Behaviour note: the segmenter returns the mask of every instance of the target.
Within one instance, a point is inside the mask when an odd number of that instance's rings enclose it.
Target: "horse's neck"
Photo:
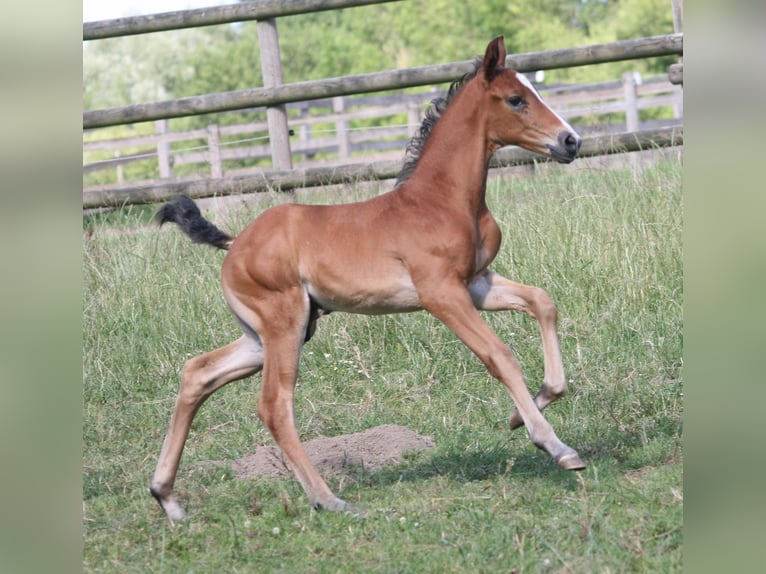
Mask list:
[[[487,127],[475,91],[479,87],[467,84],[449,105],[435,126],[425,145],[416,167],[410,179],[410,186],[414,194],[435,194],[440,202],[448,201],[456,205],[464,205],[475,213],[485,206],[484,199],[489,161],[495,149],[487,139]]]

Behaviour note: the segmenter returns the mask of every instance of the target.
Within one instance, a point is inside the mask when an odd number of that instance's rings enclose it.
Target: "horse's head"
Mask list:
[[[568,163],[573,161],[581,145],[581,138],[569,124],[545,104],[536,90],[525,76],[505,67],[506,53],[503,37],[499,36],[490,42],[477,75],[490,101],[488,123],[490,140],[498,146],[515,145],[543,155],[562,163]]]

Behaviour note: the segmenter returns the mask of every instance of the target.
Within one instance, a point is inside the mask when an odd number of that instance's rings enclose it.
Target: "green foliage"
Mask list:
[[[617,40],[622,40],[659,34],[668,34],[673,32],[673,24],[672,11],[668,9],[670,3],[665,0],[620,0],[611,18],[615,32]]]
[[[223,28],[201,28],[86,42],[83,51],[83,101],[85,109],[119,106],[168,99],[193,94],[186,90],[194,81],[199,71],[191,62],[191,55],[201,54],[207,44],[212,41],[221,41]]]
[[[376,473],[360,472],[332,485],[343,497],[367,508],[367,518],[313,512],[295,480],[235,479],[227,463],[272,440],[255,415],[259,376],[227,386],[203,405],[196,418],[179,473],[178,491],[191,519],[172,528],[146,490],[173,406],[183,360],[231,341],[239,331],[219,292],[221,253],[192,243],[174,228],[156,229],[144,207],[91,218],[84,243],[83,320],[83,505],[84,572],[540,572],[680,572],[682,568],[682,451],[683,375],[682,358],[681,161],[669,159],[639,171],[541,166],[534,178],[490,181],[487,200],[504,233],[504,245],[493,268],[520,281],[544,287],[558,304],[561,347],[571,392],[545,412],[560,437],[580,451],[589,468],[578,475],[562,471],[532,446],[524,430],[510,432],[505,421],[512,405],[507,393],[451,333],[425,313],[377,317],[332,314],[321,319],[315,336],[303,352],[296,408],[299,433],[304,439],[355,432],[380,424],[397,423],[435,438],[436,449]],[[522,314],[508,312],[483,315],[518,356],[531,390],[539,386],[543,367],[536,321]],[[211,217],[219,226],[236,233],[264,208],[286,201],[339,202],[337,192],[320,190],[296,194],[296,198],[264,193],[254,207]],[[367,193],[352,187],[341,200],[363,198]]]
[[[384,13],[385,6],[374,6],[289,17],[279,20],[280,40],[285,82],[293,82],[372,72],[392,67],[386,28],[379,25],[379,13]]]
[[[488,40],[503,33],[509,53],[568,47],[672,32],[672,12],[668,0],[528,0],[510,3],[504,0],[487,0],[480,2],[455,2],[451,0],[410,0],[398,2],[282,18],[278,20],[284,80],[292,82],[463,60],[481,54]],[[88,42],[84,49],[83,101],[85,109],[117,106],[194,95],[262,86],[256,22],[235,24]],[[549,81],[593,81],[617,78],[622,70],[633,69],[643,72],[665,70],[668,58],[644,63],[639,61],[549,72]]]
[[[612,16],[612,20],[617,40],[622,40],[659,34],[669,34],[674,32],[673,24],[672,11],[668,9],[670,2],[663,0],[621,0],[616,11]],[[666,72],[669,65],[678,60],[675,56],[666,56],[646,60],[641,69],[649,73],[661,73]]]

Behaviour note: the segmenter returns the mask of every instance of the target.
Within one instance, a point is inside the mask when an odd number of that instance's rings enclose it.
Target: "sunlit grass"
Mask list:
[[[220,294],[219,274],[223,253],[193,244],[174,228],[156,230],[145,208],[88,220],[93,235],[84,240],[83,437],[85,571],[128,572],[380,572],[672,572],[681,570],[682,470],[681,423],[683,396],[682,353],[681,170],[678,161],[664,160],[639,172],[542,170],[535,178],[491,181],[487,200],[505,235],[494,269],[514,279],[546,288],[558,305],[561,343],[571,393],[545,412],[561,438],[580,452],[589,467],[578,475],[562,471],[530,443],[524,430],[509,432],[506,421],[513,404],[503,388],[445,327],[424,313],[377,317],[332,314],[320,320],[316,336],[304,349],[296,405],[298,430],[303,440],[360,431],[384,423],[400,424],[435,438],[435,450],[406,459],[400,466],[330,483],[343,497],[368,509],[366,519],[314,512],[295,480],[236,480],[225,463],[272,441],[255,414],[260,377],[234,383],[211,398],[197,414],[176,484],[191,520],[171,528],[146,489],[168,424],[183,360],[231,341],[240,333]],[[486,314],[485,318],[518,355],[530,388],[537,389],[542,377],[542,356],[537,325],[529,316],[513,313]],[[235,233],[263,208],[288,199],[271,193],[263,203],[226,216],[226,228]],[[298,196],[300,201],[330,202],[335,195],[319,191]],[[343,195],[343,201],[361,197],[359,190]]]

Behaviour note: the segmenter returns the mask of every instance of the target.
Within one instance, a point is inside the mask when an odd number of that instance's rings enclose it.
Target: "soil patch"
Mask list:
[[[362,432],[334,437],[323,437],[304,442],[303,445],[309,457],[325,478],[338,477],[363,468],[368,472],[374,472],[403,460],[404,453],[429,450],[433,448],[435,443],[432,437],[422,436],[402,426],[389,424],[375,427]],[[236,478],[243,479],[263,476],[270,477],[293,477],[292,472],[280,449],[276,445],[259,447],[253,452],[231,463]]]

